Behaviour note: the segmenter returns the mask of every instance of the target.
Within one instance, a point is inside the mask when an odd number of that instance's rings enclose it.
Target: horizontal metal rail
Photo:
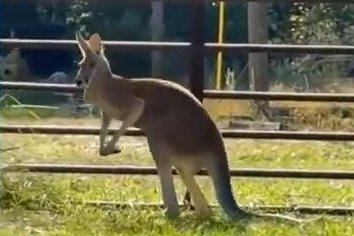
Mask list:
[[[106,165],[78,165],[56,164],[16,164],[12,165],[5,165],[1,167],[2,171],[12,172],[25,171],[40,173],[74,174],[109,174],[132,175],[157,175],[157,169],[153,167],[133,166],[126,166],[122,165],[118,166]],[[271,169],[249,168],[242,168],[238,169],[230,169],[230,176],[235,177],[276,178],[292,178],[315,179],[331,179],[354,180],[354,171],[334,170],[310,170],[288,169]],[[200,176],[208,176],[207,172],[203,170],[196,174]],[[177,175],[176,169],[172,169],[172,174]]]
[[[311,140],[334,141],[354,141],[354,133],[344,132],[315,132],[293,131],[269,131],[247,130],[237,130],[221,129],[220,132],[224,138],[232,138],[255,139],[274,139],[297,140]],[[64,126],[24,125],[0,125],[0,133],[32,134],[40,134],[63,135],[99,135],[100,127],[82,127]],[[125,134],[127,136],[145,136],[142,130],[135,128],[129,128]],[[118,129],[110,129],[108,134],[111,134]]]
[[[248,211],[255,212],[255,211],[270,212],[274,213],[278,212],[282,213],[291,212],[302,214],[312,214],[323,215],[321,214],[341,216],[352,215],[354,214],[354,207],[334,206],[323,206],[301,205],[282,206],[280,205],[264,205],[262,206],[253,207],[241,206],[244,209]],[[123,202],[105,201],[88,201],[84,202],[75,202],[78,204],[83,204],[96,207],[109,208],[118,208],[122,209],[137,208],[162,208],[165,206],[160,203],[136,203],[132,204]],[[219,208],[218,205],[213,204],[209,207],[215,208]],[[180,204],[180,207],[186,207],[186,205]]]
[[[215,99],[232,99],[255,100],[264,100],[281,101],[279,100],[286,101],[306,101],[329,102],[354,102],[354,94],[347,94],[343,93],[339,94],[331,93],[297,93],[275,92],[260,92],[252,91],[254,92],[242,91],[228,91],[208,90],[204,90],[204,98]]]
[[[305,54],[309,53],[324,54],[354,54],[354,46],[346,45],[302,45],[280,44],[266,44],[224,43],[221,44],[217,43],[209,42],[204,44],[205,50],[214,51],[225,51],[248,52],[257,52],[280,53],[294,53]],[[64,40],[42,39],[26,39],[0,38],[0,45],[5,48],[13,48],[15,47],[37,49],[72,49],[77,48],[77,42],[74,40]],[[141,41],[102,41],[105,47],[113,49],[118,47],[122,50],[143,49],[147,50],[160,49],[186,49],[194,46],[189,42],[163,42]]]
[[[0,46],[7,48],[12,48],[16,47],[34,49],[70,49],[77,48],[77,40],[64,40],[42,39],[26,39],[0,38]],[[177,49],[186,48],[192,45],[188,42],[163,42],[141,41],[103,41],[104,46],[108,48],[115,48],[120,47],[124,49],[130,49],[128,50],[135,49]]]
[[[2,171],[9,172],[25,171],[41,173],[62,174],[64,173],[69,174],[109,174],[154,175],[158,174],[156,168],[150,167],[124,166],[106,166],[102,165],[98,166],[88,165],[64,165],[42,164],[17,164],[15,165],[2,166]],[[346,171],[328,171],[302,170],[256,169],[231,169],[229,174],[233,177],[238,176],[245,177],[293,178],[327,179],[354,179],[354,172]],[[243,207],[247,210],[254,211],[252,210],[271,212],[294,212],[304,214],[316,214],[339,215],[343,216],[354,214],[354,207],[330,206],[311,206],[293,205],[291,206],[258,206],[257,208]],[[123,203],[108,201],[89,201],[85,202],[75,202],[78,204],[84,204],[98,207],[131,208],[129,207],[140,208],[162,208],[164,204],[148,203],[135,203],[133,204],[121,202]],[[204,170],[196,174],[203,176],[208,175]],[[175,175],[177,174],[176,169],[171,172]],[[219,206],[216,205],[210,205],[215,208]]]
[[[74,84],[66,84],[50,83],[46,83],[26,82],[19,82],[1,81],[0,84],[0,90],[25,90],[40,91],[61,92],[71,93],[76,92],[81,92],[84,90],[80,88],[79,88]]]
[[[233,3],[255,2],[288,2],[307,3],[346,3],[350,4],[350,0],[228,0],[228,2]],[[162,2],[181,3],[210,3],[220,1],[222,0],[161,0]],[[128,3],[133,3],[137,4],[148,3],[157,0],[119,0],[119,3],[123,3],[121,4]],[[50,1],[44,0],[36,0],[36,2],[40,2],[42,4],[47,5],[45,4],[50,5]],[[90,3],[97,3],[102,4],[102,0],[89,0]],[[62,2],[70,2],[73,0],[56,0],[57,3]],[[105,0],[105,4],[106,3],[112,2],[117,3],[117,0]],[[19,1],[28,1],[26,0],[16,0]],[[6,1],[11,1],[9,0],[3,0]]]
[[[258,92],[234,91],[204,90],[204,98],[215,99],[227,99],[260,100],[270,100],[277,101],[275,100],[290,101],[307,101],[330,102],[354,102],[354,94],[348,93],[334,94],[336,93],[296,93],[274,92]],[[79,92],[83,90],[75,86],[75,84],[66,84],[44,83],[22,82],[0,82],[0,90],[25,90],[40,91],[63,92],[70,93]]]

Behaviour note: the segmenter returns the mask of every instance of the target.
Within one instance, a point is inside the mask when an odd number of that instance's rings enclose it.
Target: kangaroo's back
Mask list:
[[[172,147],[176,153],[190,155],[203,152],[209,152],[210,149],[220,149],[220,151],[224,151],[223,143],[219,131],[207,112],[202,105],[190,92],[190,91],[179,85],[171,82],[153,79],[131,79],[132,87],[135,93],[145,101],[145,109],[136,126],[142,129],[146,132],[148,137],[157,139],[161,136],[161,141],[167,145]]]

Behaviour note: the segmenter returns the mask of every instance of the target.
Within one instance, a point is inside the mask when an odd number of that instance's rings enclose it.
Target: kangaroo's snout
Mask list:
[[[78,81],[75,81],[77,87],[81,87],[82,83],[82,81],[80,80],[76,80]]]
[[[88,80],[85,78],[86,79],[82,79],[82,76],[77,76],[74,81],[74,83],[75,83],[77,87],[82,88],[83,88],[88,84]]]

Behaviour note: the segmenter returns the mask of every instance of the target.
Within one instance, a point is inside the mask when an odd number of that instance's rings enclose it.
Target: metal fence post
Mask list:
[[[190,80],[189,78],[191,92],[201,101],[203,100],[204,78],[204,54],[203,49],[205,41],[204,29],[205,17],[205,6],[203,1],[198,1],[195,3],[191,4],[190,19],[190,38],[192,48],[190,51],[189,74]]]
[[[203,1],[198,1],[191,4],[190,19],[190,40],[192,48],[190,51],[189,74],[189,78],[190,88],[191,92],[201,101],[203,100],[204,80],[204,54],[203,50],[205,41],[204,29],[205,19],[205,6]],[[184,203],[191,206],[191,197],[189,192],[187,189],[184,199]]]

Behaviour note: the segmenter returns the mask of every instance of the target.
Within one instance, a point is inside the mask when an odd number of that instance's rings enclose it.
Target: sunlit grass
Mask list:
[[[295,226],[278,223],[253,222],[249,224],[231,222],[219,208],[214,209],[215,214],[212,219],[205,221],[197,220],[192,212],[184,210],[181,218],[175,221],[169,221],[164,217],[161,209],[145,209],[134,207],[133,203],[144,202],[161,202],[161,194],[158,178],[154,176],[75,175],[11,173],[7,173],[3,176],[5,180],[5,190],[1,196],[0,229],[0,236],[45,235],[63,235],[67,236],[86,235],[203,235],[275,235],[354,235],[354,217],[335,217],[325,216],[325,219],[318,222]],[[121,154],[105,157],[98,157],[98,137],[92,136],[16,135],[4,134],[1,141],[1,147],[17,147],[18,149],[0,154],[3,163],[45,163],[106,164],[111,165],[126,164],[154,166],[144,138],[123,137],[121,144],[124,150]],[[225,140],[231,168],[255,167],[262,168],[339,169],[354,170],[353,143],[335,142],[266,141],[260,140],[229,140]],[[352,181],[269,179],[233,178],[233,192],[242,206],[255,207],[263,205],[291,205],[296,204],[354,206],[354,186]],[[97,200],[127,202],[131,203],[133,207],[121,209],[105,209],[77,203]],[[197,178],[211,204],[216,204],[213,188],[208,178]],[[177,176],[176,183],[179,200],[183,198],[185,188]],[[76,120],[82,125],[96,125],[98,120]],[[74,125],[75,121],[71,120],[67,124]],[[60,124],[66,123],[61,119]]]

